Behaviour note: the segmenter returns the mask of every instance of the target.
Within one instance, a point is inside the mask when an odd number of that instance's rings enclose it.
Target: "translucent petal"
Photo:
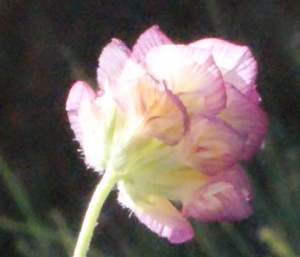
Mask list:
[[[134,124],[141,129],[136,133],[139,133],[155,137],[169,145],[174,145],[180,140],[187,129],[188,125],[188,117],[185,108],[177,96],[167,89],[165,85],[155,80],[148,74],[137,79],[133,79],[116,85],[114,92],[114,96],[120,107],[127,117]]]
[[[232,169],[224,172],[215,176],[210,180],[195,194],[194,198],[183,203],[183,215],[186,217],[192,217],[204,221],[230,221],[239,220],[247,217],[252,214],[252,208],[249,202],[251,195],[249,182],[244,172],[240,167],[237,166]]]
[[[148,29],[143,33],[141,34],[133,48],[133,59],[142,64],[144,64],[145,58],[145,57],[149,51],[151,49],[158,46],[169,44],[173,44],[171,40],[162,32],[161,31],[157,25],[155,25]]]
[[[215,63],[210,51],[181,45],[169,45],[152,49],[148,54],[146,58],[146,64],[148,72],[156,78],[160,80],[164,80],[170,89],[177,94],[183,103],[187,107],[189,115],[196,112],[217,113],[225,107],[226,97],[223,79],[219,70]]]
[[[250,91],[252,91],[255,86],[254,82],[256,78],[257,72],[257,64],[249,48],[244,46],[237,45],[220,39],[212,38],[206,38],[208,39],[203,39],[190,44],[190,46],[211,50],[214,58],[217,65],[220,69],[223,75],[224,81],[232,84],[240,91],[244,94]]]
[[[251,158],[259,149],[262,143],[266,133],[267,122],[268,122],[266,114],[255,104],[248,99],[242,94],[233,86],[229,84],[226,85],[227,97],[227,107],[217,116],[224,120],[234,128],[239,131],[248,135],[248,137],[242,158],[244,160]]]
[[[105,123],[102,119],[101,114],[101,108],[96,103],[96,95],[89,85],[83,82],[79,81],[74,84],[71,89],[67,100],[66,109],[68,113],[70,123],[73,130],[76,138],[80,143],[81,147],[83,150],[86,164],[92,167],[97,170],[103,170],[104,166],[104,158],[103,160],[105,154],[103,150],[108,145],[105,145],[103,139],[105,135],[103,130]]]
[[[225,122],[215,117],[200,114],[192,116],[191,120],[190,129],[183,139],[181,147],[183,162],[187,165],[207,175],[214,175],[230,167],[240,160],[242,154],[244,149],[247,137],[243,134],[234,129]]]
[[[121,82],[125,82],[132,79],[136,79],[147,74],[147,72],[143,66],[135,61],[133,58],[129,59],[124,68],[119,78],[120,86],[121,84]]]
[[[89,113],[88,113],[93,101],[95,100],[96,96],[95,92],[91,88],[88,84],[82,81],[77,81],[71,88],[69,92],[66,104],[66,109],[71,127],[75,135],[76,140],[82,145],[83,141],[82,120],[88,119]]]
[[[146,195],[140,194],[135,191],[130,191],[129,190],[130,194],[128,194],[128,187],[126,187],[127,191],[119,185],[120,190],[118,199],[121,204],[126,207],[130,209],[136,215],[140,222],[144,224],[152,231],[159,235],[159,236],[167,238],[171,243],[181,243],[191,239],[194,235],[193,230],[190,224],[181,214],[167,199],[159,197],[152,195]]]
[[[100,87],[103,91],[105,82],[107,79],[109,82],[114,81],[118,79],[125,65],[129,59],[131,55],[131,51],[127,47],[121,40],[116,39],[112,39],[111,43],[107,44],[103,50],[99,58],[99,66],[97,70],[97,80]]]

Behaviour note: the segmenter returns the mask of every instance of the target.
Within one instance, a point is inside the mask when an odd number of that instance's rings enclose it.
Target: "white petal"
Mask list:
[[[147,71],[157,79],[160,80],[165,81],[168,87],[176,94],[177,94],[187,108],[189,115],[196,112],[217,113],[225,107],[226,97],[223,79],[221,74],[215,63],[210,51],[181,45],[179,46],[171,45],[173,46],[162,46],[151,50],[146,57],[146,61]]]

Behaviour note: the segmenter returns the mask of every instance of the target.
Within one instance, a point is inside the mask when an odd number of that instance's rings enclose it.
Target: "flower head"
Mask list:
[[[154,25],[141,35],[131,51],[121,40],[113,39],[104,49],[100,56],[97,77],[99,87],[95,93],[84,81],[76,82],[71,89],[67,103],[67,110],[72,129],[83,150],[86,163],[96,170],[108,172],[113,171],[118,174],[119,180],[117,185],[119,192],[118,200],[125,207],[129,208],[141,222],[154,232],[174,243],[180,243],[193,238],[193,230],[187,218],[191,217],[203,221],[223,221],[238,220],[248,217],[252,211],[249,201],[251,197],[249,182],[239,162],[249,160],[259,149],[266,133],[267,117],[259,107],[260,98],[256,88],[257,64],[248,47],[236,45],[216,38],[203,39],[187,45],[176,45]]]

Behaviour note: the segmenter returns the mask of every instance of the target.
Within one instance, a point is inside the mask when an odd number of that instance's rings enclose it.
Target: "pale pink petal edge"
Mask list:
[[[82,144],[83,137],[83,133],[79,118],[81,108],[82,109],[83,105],[88,105],[96,98],[96,94],[90,86],[86,83],[82,81],[77,81],[77,82],[73,84],[69,92],[66,103],[66,109],[70,124],[73,131],[75,135],[76,140],[81,144]]]
[[[100,89],[104,90],[105,85],[104,84],[106,80],[112,82],[117,80],[121,74],[124,67],[131,56],[131,51],[121,40],[117,39],[112,39],[110,43],[105,46],[99,58],[99,66],[97,70],[97,79]]]
[[[164,45],[173,44],[171,40],[160,30],[159,26],[155,25],[154,25],[142,33],[139,38],[138,38],[136,43],[133,47],[132,54],[133,59],[142,64],[144,63],[145,59],[146,56],[150,49],[151,49],[158,46]]]

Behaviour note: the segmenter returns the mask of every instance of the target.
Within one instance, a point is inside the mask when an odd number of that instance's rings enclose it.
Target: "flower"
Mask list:
[[[187,45],[176,45],[159,30],[158,26],[153,26],[144,32],[139,38],[131,51],[122,41],[113,38],[100,55],[97,76],[99,87],[96,92],[85,82],[79,81],[74,84],[69,94],[66,108],[72,128],[84,154],[87,165],[100,172],[116,172],[119,178],[117,185],[119,192],[118,201],[133,212],[140,221],[153,231],[173,243],[181,243],[193,238],[193,229],[188,221],[190,217],[203,221],[226,221],[239,220],[247,217],[253,212],[250,204],[251,194],[249,182],[240,162],[250,159],[260,148],[266,132],[267,117],[259,107],[260,98],[256,88],[257,64],[248,47],[236,45],[220,39],[211,38],[203,39]]]

